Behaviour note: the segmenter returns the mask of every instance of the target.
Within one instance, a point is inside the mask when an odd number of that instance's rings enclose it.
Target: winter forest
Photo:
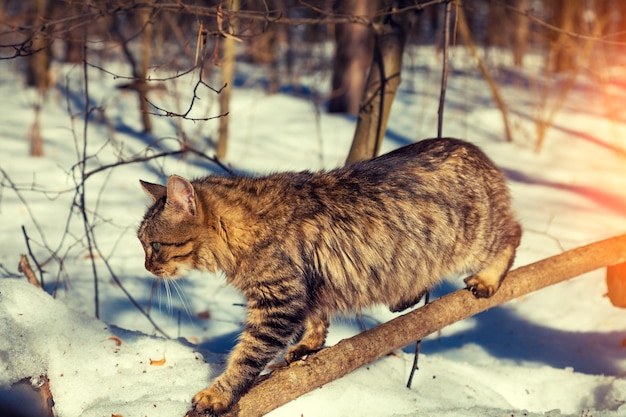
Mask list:
[[[325,348],[285,367],[278,357],[226,416],[516,416],[626,417],[626,106],[626,0],[227,0],[223,1],[185,0],[1,0],[0,20],[0,417],[66,417],[197,416],[190,399],[220,374],[246,323],[246,299],[219,274],[191,271],[178,280],[160,280],[147,271],[137,229],[151,201],[138,181],[165,184],[169,176],[256,176],[285,171],[329,170],[381,155],[425,138],[456,137],[478,145],[504,173],[523,235],[515,261],[500,290],[490,299],[474,299],[457,276],[431,289],[429,300],[397,314],[379,306],[332,319]]]

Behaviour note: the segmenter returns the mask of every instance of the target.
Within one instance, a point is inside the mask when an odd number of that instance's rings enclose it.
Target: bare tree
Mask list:
[[[513,23],[513,30],[512,39],[514,59],[514,64],[518,67],[523,67],[523,58],[527,50],[529,43],[529,25],[530,21],[526,18],[519,14],[514,14],[508,9],[508,13]],[[516,0],[516,6],[521,10],[527,10],[529,6],[529,0]]]
[[[36,27],[31,36],[29,48],[33,53],[27,57],[27,62],[26,81],[29,86],[37,87],[41,91],[45,91],[48,87],[50,83],[49,69],[52,56],[51,43],[50,36],[44,22],[51,17],[54,2],[50,0],[32,0],[30,14],[30,24]]]
[[[381,19],[373,23],[375,39],[373,57],[368,76],[364,93],[361,100],[356,129],[346,164],[373,157],[379,153],[381,145],[385,132],[392,104],[401,79],[402,58],[407,37],[410,30],[414,12],[391,13],[391,11],[402,7],[402,1],[387,0],[384,6],[389,13],[383,15]]]
[[[224,37],[222,48],[223,56],[221,63],[221,69],[222,85],[228,86],[219,94],[220,113],[226,116],[220,118],[218,139],[216,147],[216,156],[223,159],[226,155],[227,149],[229,118],[227,115],[230,110],[230,98],[233,90],[236,54],[236,41],[238,40],[234,35],[237,31],[237,20],[235,14],[229,22],[229,33],[224,32],[225,28],[220,28]],[[235,12],[239,10],[240,6],[239,0],[231,0],[228,6],[230,10]]]
[[[549,71],[556,73],[572,70],[576,67],[576,56],[577,48],[574,41],[566,33],[571,32],[580,26],[585,8],[585,0],[554,0],[551,3],[551,23],[563,30],[558,32],[550,31],[548,37],[550,44],[550,64]]]
[[[33,0],[29,12],[29,20],[37,29],[32,33],[29,48],[33,53],[27,57],[26,76],[26,81],[28,85],[37,89],[38,96],[33,106],[34,114],[34,120],[29,133],[30,143],[30,156],[43,156],[43,139],[41,135],[40,114],[41,106],[45,97],[46,92],[51,84],[50,71],[50,64],[52,57],[51,41],[48,31],[43,24],[45,20],[52,15],[53,1],[49,0]]]
[[[356,19],[361,18],[359,23],[342,23],[335,26],[335,42],[336,42],[332,81],[332,91],[327,110],[331,113],[344,113],[355,115],[359,113],[359,108],[365,85],[368,67],[371,65],[374,40],[373,28],[367,24],[372,17],[378,6],[378,1],[347,0],[349,1],[335,1],[335,13],[342,15],[351,15]]]

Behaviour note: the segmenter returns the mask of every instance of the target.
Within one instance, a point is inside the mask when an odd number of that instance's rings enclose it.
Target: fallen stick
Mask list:
[[[586,245],[514,270],[509,272],[501,287],[490,299],[476,299],[467,289],[459,290],[438,299],[425,306],[340,342],[288,367],[277,369],[250,389],[233,408],[227,416],[259,417],[311,391],[343,376],[393,351],[425,337],[451,324],[526,294],[597,269],[626,262],[626,234]],[[186,416],[193,417],[199,414],[191,410]]]

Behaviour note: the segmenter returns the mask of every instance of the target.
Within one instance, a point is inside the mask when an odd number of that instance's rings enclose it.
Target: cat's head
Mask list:
[[[177,278],[192,269],[207,269],[205,265],[198,265],[198,255],[199,247],[206,238],[203,234],[207,227],[202,227],[202,220],[198,208],[198,202],[196,193],[191,182],[179,176],[173,175],[168,178],[166,186],[140,181],[143,188],[153,199],[153,204],[147,211],[137,233],[145,253],[145,267],[148,271],[161,278]]]

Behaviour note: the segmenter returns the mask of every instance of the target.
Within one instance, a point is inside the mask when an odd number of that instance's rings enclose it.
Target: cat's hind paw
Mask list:
[[[466,283],[467,289],[471,291],[474,296],[478,298],[488,298],[492,296],[496,291],[497,287],[487,282],[478,275],[474,275],[467,278],[463,281]]]
[[[184,417],[203,417],[208,416],[213,417],[217,417],[217,414],[210,412],[200,412],[198,411],[193,408],[191,408],[191,409],[187,411]]]
[[[192,405],[194,410],[202,415],[216,416],[225,412],[230,408],[232,401],[232,397],[228,395],[214,386],[212,386],[194,395],[192,401]]]

